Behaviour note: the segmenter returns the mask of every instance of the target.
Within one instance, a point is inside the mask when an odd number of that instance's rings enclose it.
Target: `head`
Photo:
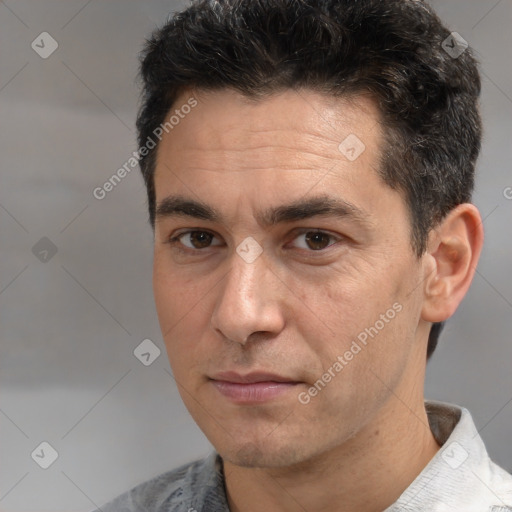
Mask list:
[[[350,420],[338,429],[331,442],[350,437],[389,397],[389,390],[404,384],[433,353],[444,321],[455,311],[469,286],[482,242],[477,210],[470,205],[475,165],[480,147],[481,125],[477,104],[481,81],[470,48],[454,59],[442,46],[451,33],[424,2],[411,0],[368,1],[226,0],[197,2],[175,16],[149,40],[142,57],[143,101],[137,122],[142,171],[147,188],[150,222],[155,230],[154,288],[158,313],[171,364],[187,407],[209,438],[224,447],[225,433],[233,438],[254,428],[252,445],[265,452],[262,437],[276,423],[276,403],[256,410],[222,403],[222,417],[235,416],[225,427],[206,427],[205,407],[218,397],[208,378],[218,371],[284,367],[282,372],[300,382],[303,401],[314,383],[327,371],[333,382],[309,404],[299,403],[295,421],[272,438],[277,459],[307,437],[300,424],[314,425],[329,417],[339,425],[339,416],[328,412],[333,403],[341,404]],[[350,351],[354,355],[346,365],[336,358]],[[241,255],[248,251],[257,257],[250,262]],[[387,385],[375,381],[375,371]],[[291,242],[305,239],[301,248]],[[260,414],[265,421],[251,423]]]

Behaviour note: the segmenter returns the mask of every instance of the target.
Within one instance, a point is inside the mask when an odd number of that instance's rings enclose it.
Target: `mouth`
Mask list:
[[[276,398],[293,389],[301,383],[290,378],[275,374],[263,372],[255,372],[245,375],[241,375],[235,372],[222,372],[209,379],[212,384],[219,393],[233,402],[239,404],[252,404],[265,402]]]

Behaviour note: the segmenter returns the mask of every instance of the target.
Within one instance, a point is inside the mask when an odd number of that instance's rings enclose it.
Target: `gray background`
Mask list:
[[[1,332],[0,381],[0,511],[87,511],[149,477],[208,453],[211,447],[182,405],[169,368],[154,309],[151,285],[152,235],[147,220],[145,191],[137,167],[101,202],[91,195],[136,151],[134,123],[138,99],[136,84],[137,54],[145,37],[172,11],[187,4],[168,1],[7,0],[0,3],[0,111],[1,157],[0,222],[1,235],[0,282]],[[512,471],[512,346],[510,342],[512,307],[511,236],[512,200],[507,200],[503,190],[512,186],[511,151],[512,77],[510,69],[512,1],[441,0],[432,2],[441,17],[473,47],[482,63],[483,83],[482,111],[486,128],[474,201],[485,219],[486,245],[470,292],[447,327],[427,374],[426,396],[469,407],[495,462]],[[148,337],[163,351],[160,357],[147,368],[133,356],[133,349]],[[56,449],[60,457],[46,470],[40,468],[29,455],[44,440]],[[42,31],[48,31],[60,46],[48,59],[42,59],[30,46]],[[50,238],[58,252],[44,263],[31,250],[42,237]]]

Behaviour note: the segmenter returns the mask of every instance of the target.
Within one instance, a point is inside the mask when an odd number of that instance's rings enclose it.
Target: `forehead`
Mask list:
[[[381,151],[382,133],[379,111],[376,102],[368,95],[334,97],[308,90],[286,90],[258,100],[250,99],[231,89],[222,89],[217,91],[189,90],[183,92],[174,103],[164,122],[164,128],[157,152],[157,169],[161,163],[169,164],[168,156],[172,153],[177,160],[182,156],[199,168],[203,163],[205,169],[223,171],[236,170],[222,167],[223,160],[229,157],[232,165],[239,163],[236,169],[255,169],[258,165],[282,163],[287,163],[290,168],[301,162],[313,163],[321,161],[347,159],[355,155],[342,152],[353,149],[355,140],[356,152],[364,148],[363,160],[373,166]],[[195,103],[193,110],[188,106]]]
[[[380,123],[380,114],[376,101],[369,95],[355,95],[336,97],[316,92],[308,89],[296,90],[287,89],[263,98],[253,99],[231,89],[222,89],[217,91],[189,90],[185,91],[176,99],[170,113],[187,109],[186,105],[191,101],[196,101],[197,105],[189,113],[180,115],[179,123],[163,134],[164,138],[177,139],[176,145],[183,149],[199,147],[203,149],[228,149],[266,140],[271,141],[273,136],[279,135],[279,142],[286,143],[292,147],[308,141],[314,148],[314,144],[333,145],[336,150],[338,145],[353,130],[357,130],[360,138],[365,138],[367,132],[375,132]],[[171,134],[175,137],[165,137]],[[167,141],[172,145],[172,140]]]
[[[379,188],[387,187],[378,175],[383,137],[379,113],[376,103],[370,96],[332,97],[308,90],[286,91],[255,101],[247,98],[235,91],[225,89],[217,91],[186,91],[176,100],[170,112],[180,121],[164,133],[158,147],[155,176],[156,203],[175,192],[190,194],[192,190],[203,202],[211,198],[221,199],[234,190],[249,196],[276,200],[287,194],[290,201],[298,198],[292,196],[320,179],[324,188],[317,188],[316,192],[328,192],[329,187],[341,183],[346,192],[348,185],[354,189],[366,188],[369,194],[375,194],[368,180],[372,179]],[[196,102],[194,109],[180,107]],[[344,199],[354,204],[355,196]]]

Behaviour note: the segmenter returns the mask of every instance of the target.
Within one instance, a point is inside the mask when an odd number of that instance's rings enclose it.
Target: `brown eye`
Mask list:
[[[206,247],[210,244],[213,237],[210,233],[199,231],[194,231],[189,233],[191,242],[194,248],[198,248],[198,249]]]
[[[169,243],[173,245],[179,243],[186,247],[186,248],[194,250],[194,249],[198,250],[208,248],[212,243],[212,241],[215,237],[213,234],[206,231],[198,230],[190,230],[177,235],[169,239]],[[219,244],[213,244],[214,245],[221,245]]]
[[[315,250],[319,250],[323,249],[329,245],[329,241],[331,236],[325,233],[319,232],[308,232],[305,239],[311,249]]]
[[[304,243],[296,245],[303,249],[308,249],[311,251],[320,251],[333,244],[329,241],[335,239],[334,235],[321,231],[304,231],[296,237],[296,240],[300,240],[303,236]]]

